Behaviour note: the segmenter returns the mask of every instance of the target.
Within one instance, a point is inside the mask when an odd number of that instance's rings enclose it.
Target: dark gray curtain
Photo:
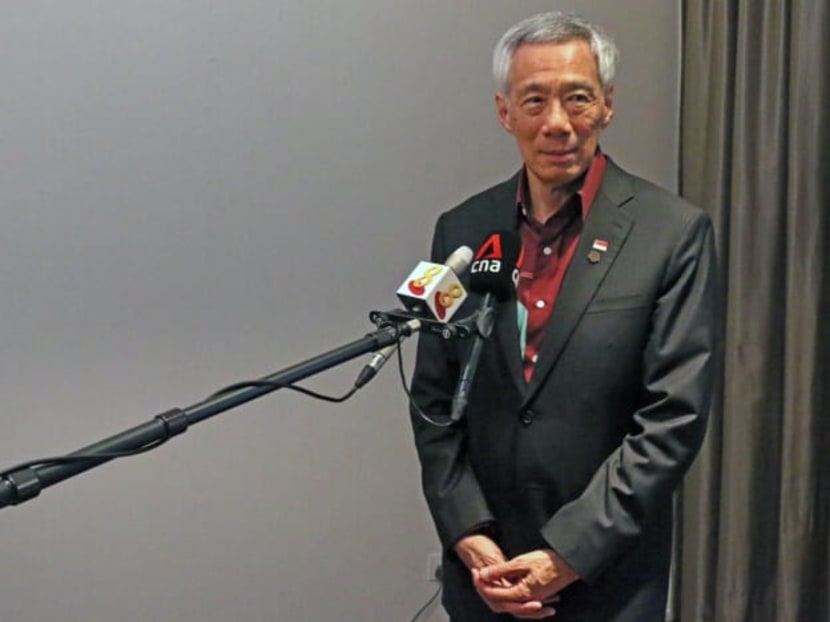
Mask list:
[[[683,622],[830,622],[830,537],[830,287],[830,123],[830,8],[827,0],[685,0],[683,7],[683,53],[680,193],[710,212],[718,230],[725,300],[724,370],[705,446],[684,487],[679,570],[679,619]]]

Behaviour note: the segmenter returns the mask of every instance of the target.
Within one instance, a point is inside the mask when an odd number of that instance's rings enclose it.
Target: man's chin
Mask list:
[[[563,188],[571,184],[581,177],[585,171],[576,166],[562,167],[552,167],[548,166],[541,170],[534,171],[534,176],[544,185],[553,189]]]

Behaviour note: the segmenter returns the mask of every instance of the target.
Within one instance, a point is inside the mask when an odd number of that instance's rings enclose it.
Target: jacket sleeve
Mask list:
[[[421,465],[423,491],[443,547],[449,549],[463,536],[491,522],[493,518],[467,458],[467,439],[465,419],[450,427],[441,427],[429,422],[422,414],[438,422],[448,421],[452,397],[459,375],[460,366],[456,349],[451,342],[436,335],[420,334],[416,362],[412,382],[410,412],[416,445]],[[449,251],[446,247],[442,216],[436,224],[432,248],[432,260],[437,263],[443,262]]]
[[[693,460],[703,440],[719,348],[719,294],[714,238],[710,219],[699,211],[687,224],[668,263],[651,319],[651,329],[643,355],[642,402],[633,414],[634,428],[595,473],[585,491],[554,514],[542,529],[542,537],[587,581],[594,579],[639,536],[647,520],[658,507],[665,507],[665,500],[676,487]]]

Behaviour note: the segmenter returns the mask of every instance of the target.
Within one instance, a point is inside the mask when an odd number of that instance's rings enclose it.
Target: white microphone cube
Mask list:
[[[426,312],[432,319],[442,322],[448,322],[467,298],[467,293],[457,276],[448,266],[429,262],[421,261],[400,287],[397,292],[398,297],[407,309],[414,311]]]

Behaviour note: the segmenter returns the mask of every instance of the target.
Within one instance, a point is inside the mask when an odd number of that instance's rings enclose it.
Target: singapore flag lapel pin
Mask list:
[[[593,240],[592,246],[591,250],[588,255],[588,259],[590,263],[595,264],[599,262],[602,256],[608,249],[608,243],[606,240],[598,239],[599,238]]]

